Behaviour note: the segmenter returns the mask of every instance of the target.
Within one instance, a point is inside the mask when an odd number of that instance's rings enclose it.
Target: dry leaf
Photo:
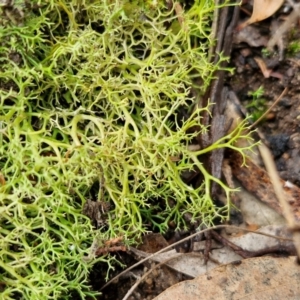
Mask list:
[[[284,1],[285,0],[254,0],[253,7],[253,12],[250,18],[246,21],[238,26],[238,30],[240,30],[252,23],[258,22],[263,20],[271,16],[280,8]]]
[[[265,64],[264,60],[258,57],[254,57],[254,59],[258,65],[262,72],[265,78],[269,78],[271,73],[272,73],[272,70],[267,68],[266,64]]]
[[[183,281],[171,287],[155,298],[153,300],[181,300],[179,299],[191,300],[200,299],[205,300],[209,299],[228,300],[242,299],[247,300],[264,300],[271,299],[275,300],[288,299],[300,299],[300,268],[296,263],[296,257],[290,257],[286,258],[280,257],[267,257],[251,258],[236,263],[221,266],[211,271],[204,275],[198,277],[193,280]]]

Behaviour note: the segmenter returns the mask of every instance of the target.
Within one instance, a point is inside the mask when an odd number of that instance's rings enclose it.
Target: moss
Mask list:
[[[264,94],[265,92],[263,86],[260,86],[258,89],[252,92],[248,92],[248,96],[251,98],[252,98],[249,102],[249,103],[246,107],[249,111],[251,114],[251,118],[253,122],[254,122],[260,118],[264,113],[266,110],[266,101],[264,98]]]
[[[162,232],[166,230],[170,221],[175,221],[179,228],[185,225],[182,212],[190,212],[194,220],[201,218],[203,224],[211,225],[216,218],[227,218],[230,204],[220,208],[215,206],[209,194],[210,182],[218,180],[207,173],[196,156],[217,148],[234,146],[235,141],[242,137],[243,127],[208,148],[195,152],[188,151],[187,146],[198,132],[187,134],[188,130],[196,125],[202,130],[208,130],[199,123],[201,109],[196,110],[187,120],[178,118],[180,108],[186,108],[195,101],[190,92],[195,74],[201,78],[203,85],[197,88],[200,95],[206,89],[219,66],[207,62],[207,51],[213,41],[209,40],[211,19],[214,8],[213,1],[197,0],[184,14],[185,30],[181,29],[173,9],[169,11],[160,1],[104,1],[50,0],[42,3],[38,0],[3,4],[0,22],[0,91],[1,95],[0,116],[0,167],[1,171],[0,202],[0,280],[4,299],[71,299],[72,292],[84,299],[97,296],[89,286],[88,275],[93,264],[98,261],[107,262],[108,269],[113,268],[114,256],[104,256],[88,261],[82,258],[91,253],[90,247],[98,239],[105,240],[123,235],[125,243],[131,243],[148,230],[147,224],[153,224]],[[89,219],[81,213],[84,203],[90,198],[112,204],[103,231],[93,229]],[[181,171],[199,167],[204,176],[204,183],[196,190],[182,181]],[[220,182],[229,199],[230,189]],[[91,189],[96,184],[102,188]]]
[[[287,51],[289,56],[294,56],[300,53],[300,40],[293,41],[289,43]]]

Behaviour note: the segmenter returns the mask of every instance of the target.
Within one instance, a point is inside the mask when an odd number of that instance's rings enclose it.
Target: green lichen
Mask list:
[[[18,7],[3,6],[0,21],[0,172],[0,285],[3,299],[71,299],[75,295],[84,299],[98,295],[89,286],[88,274],[96,261],[107,262],[108,269],[113,268],[114,256],[105,256],[86,261],[83,257],[89,255],[92,243],[99,238],[105,240],[123,235],[125,243],[131,243],[153,226],[164,232],[172,220],[179,227],[186,226],[182,213],[187,212],[208,226],[217,218],[228,218],[231,190],[207,172],[199,160],[199,155],[218,148],[231,147],[243,153],[243,149],[237,149],[234,145],[237,139],[242,138],[245,124],[207,149],[191,152],[187,147],[195,136],[208,129],[201,125],[200,113],[204,108],[196,110],[187,120],[178,118],[179,111],[195,102],[190,92],[194,76],[201,77],[202,85],[197,87],[199,95],[205,91],[219,66],[207,61],[207,52],[212,42],[209,38],[214,1],[198,0],[184,13],[185,28],[181,28],[174,10],[169,11],[160,1],[109,1],[50,0],[42,2],[37,1],[18,1]],[[105,227],[100,231],[93,228],[89,219],[81,213],[84,203],[93,198],[112,204]],[[181,179],[181,172],[196,167],[204,174],[203,184],[195,190]],[[209,192],[212,181],[216,181],[223,187],[228,198],[226,207],[216,207]],[[198,128],[200,132],[188,133],[190,128]],[[93,194],[92,187],[98,184],[98,190]]]

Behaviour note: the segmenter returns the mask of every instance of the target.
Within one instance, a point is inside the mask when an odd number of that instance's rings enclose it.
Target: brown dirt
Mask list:
[[[277,168],[282,179],[287,180],[299,186],[300,186],[300,84],[300,55],[295,55],[293,58],[289,57],[280,62],[277,60],[275,71],[283,76],[282,80],[275,78],[265,78],[255,62],[252,55],[246,58],[241,57],[241,49],[233,49],[231,64],[237,70],[232,77],[228,78],[228,82],[232,89],[237,95],[245,108],[252,100],[248,94],[255,91],[262,86],[264,90],[263,98],[265,99],[266,108],[270,107],[287,86],[288,91],[275,107],[270,111],[265,120],[260,123],[258,127],[264,134],[269,143],[276,162]],[[243,59],[244,63],[240,64]]]

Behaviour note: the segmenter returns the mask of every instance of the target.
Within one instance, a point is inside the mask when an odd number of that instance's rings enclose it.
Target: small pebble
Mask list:
[[[150,286],[151,285],[153,285],[153,279],[149,277],[145,279],[146,284]]]
[[[266,120],[271,121],[275,119],[276,118],[276,114],[273,112],[271,112],[266,115]]]
[[[285,108],[290,108],[292,105],[292,100],[289,98],[284,98],[279,101],[279,105]]]
[[[278,157],[282,155],[287,149],[288,147],[289,135],[285,134],[279,134],[275,135],[267,137],[268,142],[269,140],[271,150],[274,156],[274,157]]]
[[[286,160],[290,158],[290,156],[286,151],[282,156],[282,158]]]
[[[289,77],[293,77],[295,73],[295,72],[294,68],[290,68],[284,73]]]
[[[252,52],[250,48],[244,48],[240,50],[240,52],[243,57],[247,57],[252,55]]]

